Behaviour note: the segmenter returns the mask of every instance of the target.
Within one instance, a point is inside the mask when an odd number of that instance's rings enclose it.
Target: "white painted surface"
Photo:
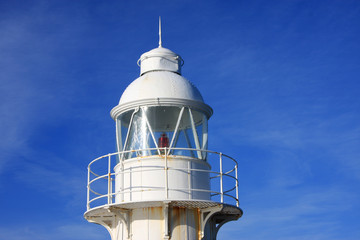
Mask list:
[[[136,202],[154,200],[158,201],[167,200],[210,200],[210,182],[209,173],[210,167],[205,161],[193,158],[182,156],[168,156],[167,163],[168,171],[165,170],[165,160],[163,156],[149,156],[130,159],[124,161],[123,171],[121,170],[123,165],[119,164],[115,167],[115,203],[129,202],[134,201]]]
[[[172,72],[164,71],[157,71],[153,72],[150,72],[138,78],[129,85],[124,92],[120,100],[119,105],[131,102],[145,99],[164,98],[184,99],[188,100],[197,101],[203,102],[203,99],[198,89],[189,81],[180,75]]]
[[[159,47],[152,50],[141,55],[140,59],[139,59],[141,71],[140,75],[142,75],[148,72],[153,71],[167,71],[174,72],[180,74],[181,74],[181,67],[183,63],[183,61],[181,57],[177,54],[166,48]]]
[[[140,239],[138,240],[163,239],[164,235],[164,222],[163,211],[161,207],[153,207],[151,208],[140,208],[132,210],[131,219],[132,222],[131,227],[131,239],[135,240]]]

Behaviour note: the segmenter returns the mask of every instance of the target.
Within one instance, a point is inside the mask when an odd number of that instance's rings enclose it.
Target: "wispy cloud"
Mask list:
[[[220,140],[215,145],[222,144],[221,142],[225,137],[228,139],[237,139],[232,145],[242,146],[244,142],[249,146],[254,146],[271,151],[273,155],[272,159],[286,159],[294,163],[300,159],[303,163],[326,162],[337,165],[336,170],[348,174],[358,179],[360,175],[359,161],[360,157],[360,128],[358,115],[354,112],[345,113],[334,116],[325,116],[325,114],[319,114],[310,112],[306,113],[294,114],[286,110],[280,111],[269,108],[267,109],[256,109],[260,111],[250,111],[242,113],[226,112],[227,118],[215,123],[217,131],[214,132],[214,141]],[[239,121],[231,121],[235,119]]]
[[[23,162],[18,165],[23,171],[16,171],[15,178],[29,188],[41,193],[51,193],[51,195],[62,198],[66,207],[70,209],[75,207],[76,208],[85,209],[86,195],[86,173],[85,169],[80,169],[74,165],[70,164],[63,160],[53,156],[49,158],[43,155],[43,159],[51,160],[47,163],[31,162]]]
[[[330,189],[319,189],[315,188],[305,189],[273,189],[262,192],[254,192],[245,198],[243,218],[236,222],[224,226],[220,234],[223,238],[235,239],[230,237],[237,232],[241,232],[242,236],[246,239],[261,239],[265,238],[278,239],[305,239],[310,236],[316,237],[313,239],[336,239],[340,238],[339,233],[342,219],[337,216],[341,215],[346,216],[354,206],[353,205],[358,198],[357,194],[351,193],[337,187]],[[266,203],[261,199],[267,199]],[[343,239],[347,239],[345,235]]]
[[[0,141],[0,174],[4,171],[5,165],[9,163],[11,158],[18,156],[26,156],[35,149],[30,146],[34,134],[43,130],[43,126],[55,126],[67,119],[84,117],[76,109],[85,96],[82,94],[84,79],[75,77],[76,72],[81,70],[69,66],[78,53],[72,49],[80,51],[83,46],[79,37],[88,25],[79,18],[76,25],[71,20],[62,16],[59,12],[49,18],[46,13],[48,3],[41,1],[31,4],[25,13],[10,17],[6,15],[0,20],[0,31],[3,36],[0,40],[0,104],[1,118],[0,130],[2,137]],[[54,31],[48,26],[52,25],[58,31]]]
[[[15,240],[46,240],[50,239],[57,240],[80,240],[84,239],[95,240],[102,239],[106,236],[110,237],[106,231],[102,226],[98,226],[98,227],[93,224],[89,224],[85,221],[82,225],[76,222],[55,226],[53,225],[55,224],[43,222],[35,225],[23,226],[18,226],[15,228],[10,227],[8,228],[0,227],[0,239]],[[41,224],[41,228],[39,225]]]

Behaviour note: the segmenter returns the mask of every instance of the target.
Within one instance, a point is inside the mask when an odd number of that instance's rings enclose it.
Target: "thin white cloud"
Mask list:
[[[359,178],[360,174],[359,157],[360,159],[360,128],[358,116],[353,112],[346,113],[328,117],[311,112],[303,114],[303,113],[296,115],[291,112],[284,111],[280,112],[271,108],[252,110],[247,112],[239,113],[235,111],[229,111],[226,118],[218,120],[215,127],[216,131],[213,130],[212,140],[220,142],[225,138],[230,139],[238,139],[232,144],[240,146],[244,143],[263,149],[271,150],[273,155],[272,159],[280,158],[295,163],[299,159],[303,162],[308,163],[321,160],[337,164],[337,170],[347,174],[351,174],[352,178]],[[300,159],[305,156],[307,159]]]
[[[16,228],[10,227],[0,227],[0,239],[13,240],[46,240],[50,239],[55,240],[81,240],[85,239],[90,240],[94,240],[103,239],[106,235],[109,239],[110,237],[102,226],[97,226],[94,224],[90,224],[84,221],[81,225],[77,222],[64,224],[63,225],[55,226],[48,222],[43,222],[36,225],[22,226],[17,226]]]
[[[339,238],[338,233],[339,227],[342,220],[338,218],[339,214],[345,215],[353,208],[352,204],[357,201],[357,195],[337,187],[329,189],[322,189],[316,188],[292,190],[286,189],[269,189],[264,192],[251,192],[246,198],[246,203],[243,204],[244,212],[244,216],[237,222],[226,224],[220,232],[221,238],[236,239],[232,235],[240,232],[245,239],[261,239],[265,238],[278,239],[305,239],[310,236],[315,236],[317,240],[334,239]],[[267,202],[262,200],[267,198]]]
[[[29,146],[32,135],[44,125],[55,125],[67,118],[76,118],[80,116],[74,109],[74,100],[83,96],[77,90],[84,83],[84,79],[73,79],[71,69],[61,69],[66,65],[67,59],[72,57],[76,54],[70,47],[81,49],[81,42],[76,40],[78,35],[81,34],[82,27],[86,28],[87,24],[81,26],[73,25],[69,19],[59,19],[55,16],[50,19],[42,12],[48,5],[44,2],[38,2],[28,9],[27,13],[2,19],[0,23],[0,31],[3,36],[0,40],[0,105],[1,119],[0,130],[2,137],[0,141],[0,175],[12,157],[27,156],[32,150]],[[44,22],[51,21],[57,24],[57,31],[52,31],[44,27]]]
[[[66,207],[71,208],[81,208],[85,209],[86,199],[86,171],[78,168],[71,164],[67,164],[64,160],[58,159],[57,161],[55,157],[49,158],[43,156],[44,159],[50,159],[50,161],[47,165],[39,163],[22,162],[20,166],[23,171],[17,171],[15,175],[16,179],[37,192],[48,192],[55,196],[60,197],[66,202]]]

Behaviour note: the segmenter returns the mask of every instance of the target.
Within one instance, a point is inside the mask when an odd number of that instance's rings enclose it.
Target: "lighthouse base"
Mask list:
[[[181,240],[185,239],[196,240],[204,239],[205,240],[215,240],[218,231],[223,224],[229,221],[236,220],[242,216],[242,210],[235,206],[206,201],[154,201],[148,202],[106,205],[87,211],[84,216],[89,222],[93,222],[102,225],[109,231],[112,240],[124,240],[128,239],[137,240],[153,240],[164,239]]]

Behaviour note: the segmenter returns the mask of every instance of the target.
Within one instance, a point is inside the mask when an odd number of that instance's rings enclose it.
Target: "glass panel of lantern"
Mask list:
[[[125,143],[128,130],[133,113],[134,115],[135,110],[133,109],[122,114],[118,117],[116,122],[117,136],[117,148],[118,152],[124,151],[123,150],[123,148]]]
[[[125,156],[126,159],[132,158],[138,156],[147,156],[152,155],[149,149],[150,135],[149,125],[146,118],[146,112],[141,107],[133,116],[129,131],[128,132],[128,138],[124,145],[124,151],[130,151],[126,153]],[[140,150],[135,152],[129,150]]]
[[[144,107],[146,110],[146,115],[149,122],[150,127],[154,136],[149,144],[152,149],[157,147],[161,149],[153,154],[164,154],[164,148],[170,147],[170,142],[174,135],[174,133],[181,108],[177,107],[165,106],[158,106],[156,107]],[[155,144],[156,141],[156,145]]]
[[[181,120],[180,125],[178,132],[176,136],[176,140],[173,147],[180,148],[189,148],[194,150],[184,149],[174,149],[171,153],[175,155],[180,155],[194,157],[201,159],[206,159],[206,154],[200,151],[195,150],[207,150],[207,117],[202,113],[185,107]]]
[[[133,110],[126,112],[119,116],[117,123],[118,135],[118,151],[130,151],[124,155],[125,159],[132,158],[138,156],[144,156],[164,154],[164,148],[172,147],[179,148],[185,148],[206,149],[207,145],[207,117],[202,113],[188,108],[184,108],[169,106],[164,106],[148,107],[144,106],[137,110]],[[205,155],[201,155],[201,151],[179,149],[169,151],[170,154],[195,157],[205,159]],[[181,117],[176,134],[175,132],[179,117]],[[156,148],[156,144],[159,149],[151,150],[148,148]],[[134,152],[129,150],[140,150]]]

